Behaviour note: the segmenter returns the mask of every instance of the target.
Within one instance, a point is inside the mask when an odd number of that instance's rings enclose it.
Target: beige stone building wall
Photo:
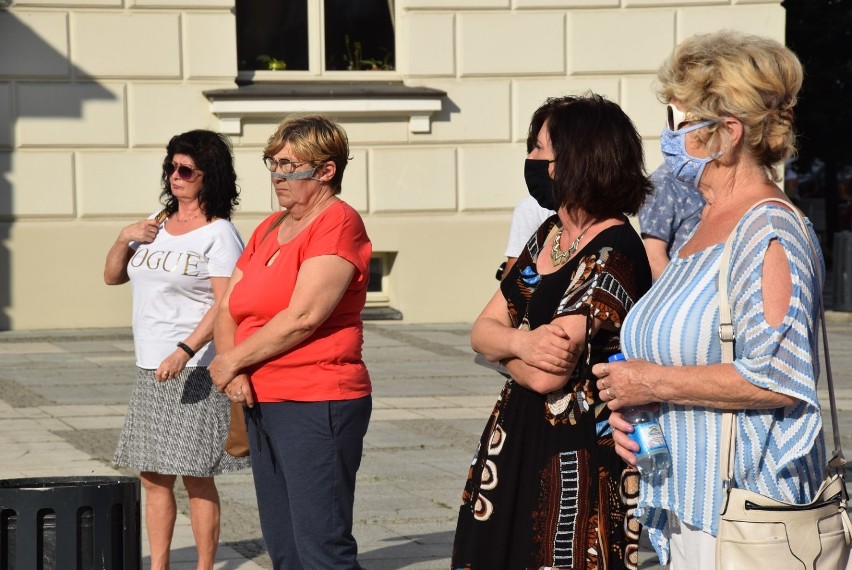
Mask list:
[[[376,252],[388,252],[392,261],[383,283],[389,304],[411,322],[470,322],[495,290],[494,271],[503,257],[512,206],[526,194],[522,173],[528,116],[548,96],[594,90],[622,104],[644,137],[649,171],[661,162],[657,143],[664,113],[651,88],[655,69],[681,38],[730,26],[783,40],[785,15],[778,0],[395,0],[396,72],[382,72],[379,78],[446,91],[441,110],[431,114],[427,133],[411,127],[409,117],[378,113],[342,114],[338,117],[349,133],[354,158],[345,176],[342,197],[362,212]],[[0,2],[0,329],[124,326],[131,320],[129,287],[107,287],[102,280],[103,258],[121,227],[158,209],[159,169],[167,140],[174,134],[195,128],[224,128],[202,91],[235,87],[237,72],[234,0],[90,0],[82,4],[63,0]],[[268,175],[260,161],[261,148],[280,117],[258,115],[244,118],[232,136],[243,201],[234,221],[245,237],[273,207]],[[339,72],[333,77],[298,75],[298,80],[372,80],[371,72]]]

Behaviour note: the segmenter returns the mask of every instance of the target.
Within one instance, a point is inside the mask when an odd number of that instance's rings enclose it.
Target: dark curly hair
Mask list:
[[[555,203],[569,210],[575,207],[582,207],[592,216],[600,218],[616,217],[624,213],[634,215],[652,190],[652,185],[644,171],[644,156],[641,138],[632,122],[619,106],[599,95],[590,92],[583,95],[550,98],[533,113],[527,140],[527,150],[531,153],[543,124],[547,122],[549,135],[554,152],[554,193]]]
[[[225,135],[206,130],[193,130],[172,137],[167,146],[167,154],[163,161],[163,170],[161,180],[162,191],[160,197],[161,202],[170,215],[178,210],[178,203],[170,188],[169,178],[165,168],[172,163],[175,154],[183,154],[191,157],[197,169],[203,172],[202,187],[198,198],[200,206],[208,221],[215,217],[230,220],[232,212],[239,202],[239,189],[237,185],[230,142]]]

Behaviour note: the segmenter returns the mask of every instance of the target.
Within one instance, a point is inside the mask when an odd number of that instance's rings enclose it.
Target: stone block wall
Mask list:
[[[648,170],[659,165],[658,139],[664,115],[652,89],[656,69],[679,40],[692,34],[730,27],[783,40],[785,15],[779,0],[395,0],[397,71],[380,77],[443,90],[448,94],[428,133],[411,133],[405,118],[366,114],[339,118],[350,136],[353,160],[347,169],[342,197],[362,212],[377,251],[394,254],[385,284],[391,303],[411,322],[470,322],[495,291],[494,271],[503,257],[511,209],[526,194],[522,173],[528,119],[547,96],[596,91],[623,105],[645,140]],[[195,128],[220,128],[203,90],[235,87],[237,56],[233,0],[29,0],[0,2],[0,330],[129,325],[129,290],[102,285],[103,258],[120,228],[158,209],[160,162],[171,135]],[[245,237],[275,206],[259,153],[278,120],[271,117],[244,119],[240,134],[232,136],[243,201],[234,221]],[[335,80],[371,81],[370,72],[344,74]]]

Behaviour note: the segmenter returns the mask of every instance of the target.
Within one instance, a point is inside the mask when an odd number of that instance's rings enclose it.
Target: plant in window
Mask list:
[[[284,70],[288,67],[285,61],[265,54],[262,54],[257,57],[258,61],[265,65],[268,70]]]
[[[386,53],[382,59],[372,58],[363,58],[362,42],[358,41],[350,41],[349,35],[345,35],[345,52],[341,58],[347,63],[347,70],[394,70],[394,65],[390,63],[393,53],[385,49],[379,48]]]

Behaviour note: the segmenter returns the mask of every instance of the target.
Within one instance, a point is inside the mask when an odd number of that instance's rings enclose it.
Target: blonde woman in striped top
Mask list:
[[[661,138],[662,151],[672,172],[682,181],[695,185],[706,200],[699,224],[654,285],[625,319],[621,339],[627,362],[595,365],[600,392],[613,413],[610,420],[619,454],[632,465],[638,446],[625,436],[632,429],[617,411],[626,406],[660,402],[660,421],[671,452],[671,466],[666,474],[642,479],[637,516],[647,527],[662,564],[671,560],[671,569],[713,570],[715,562],[715,536],[723,498],[718,453],[722,412],[737,410],[735,485],[791,502],[808,502],[824,477],[825,454],[817,393],[816,320],[824,270],[823,259],[812,256],[808,241],[817,237],[800,231],[792,205],[772,202],[751,208],[765,198],[786,198],[778,188],[775,167],[794,152],[792,112],[803,77],[801,65],[792,51],[772,40],[726,31],[689,38],[679,45],[659,71],[660,98],[668,104],[668,122]],[[733,234],[733,255],[727,277],[736,341],[734,364],[721,364],[717,281],[723,244]]]

